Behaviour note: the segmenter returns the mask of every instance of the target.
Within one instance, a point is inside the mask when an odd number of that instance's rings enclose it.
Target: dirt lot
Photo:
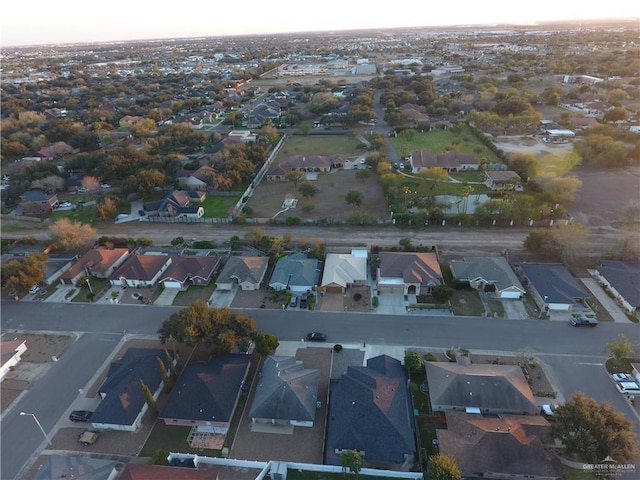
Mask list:
[[[278,218],[285,218],[289,216],[318,219],[329,218],[344,220],[355,214],[366,215],[373,219],[388,218],[389,214],[382,188],[377,178],[372,172],[368,178],[361,180],[356,177],[356,173],[360,170],[338,170],[331,173],[320,173],[313,183],[319,191],[314,197],[306,199],[301,196],[290,182],[277,182],[263,181],[256,190],[247,205],[253,210],[253,216],[260,218],[271,218],[279,212],[287,195],[292,195],[299,200],[296,207],[280,214]],[[358,190],[362,195],[364,201],[360,207],[347,204],[345,197],[350,189]],[[306,205],[314,206],[308,214],[302,209]]]

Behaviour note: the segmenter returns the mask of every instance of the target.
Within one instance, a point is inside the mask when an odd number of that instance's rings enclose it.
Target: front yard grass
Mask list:
[[[51,213],[50,220],[53,223],[62,218],[67,218],[72,221],[87,224],[94,226],[105,222],[102,222],[98,219],[94,205],[90,205],[70,210],[56,210]]]
[[[209,285],[203,286],[191,285],[187,290],[178,292],[172,304],[174,306],[187,306],[197,300],[201,300],[208,302],[215,289],[215,283],[211,282]]]
[[[81,282],[76,288],[80,291],[73,297],[72,302],[78,302],[91,303],[91,292],[86,282]],[[91,288],[94,294],[93,299],[98,299],[99,295],[105,288],[109,283],[108,279],[92,278],[90,280]]]
[[[454,315],[461,316],[482,316],[484,313],[484,306],[476,290],[470,289],[454,289],[453,296],[451,300],[451,305]]]

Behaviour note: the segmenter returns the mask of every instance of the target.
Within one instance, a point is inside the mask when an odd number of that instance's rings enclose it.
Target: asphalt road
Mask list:
[[[600,365],[608,355],[604,345],[622,333],[635,340],[639,338],[638,324],[601,324],[595,329],[577,329],[564,322],[459,317],[403,316],[254,309],[245,312],[255,319],[260,329],[275,335],[281,340],[297,341],[310,331],[324,331],[328,336],[328,341],[338,343],[366,342],[370,344],[442,348],[457,347],[494,352],[498,355],[502,352],[524,351],[538,354],[551,369],[563,396],[567,397],[579,389],[596,399],[609,401],[621,411],[638,423],[630,408],[618,394]],[[2,479],[13,479],[33,454],[46,444],[44,437],[30,417],[19,416],[20,410],[36,414],[46,432],[50,432],[78,394],[78,389],[84,387],[107,359],[126,330],[128,334],[155,335],[162,322],[179,309],[175,307],[68,304],[8,301],[2,303],[2,330],[78,332],[81,336],[19,402],[2,420],[3,441],[1,447]],[[8,443],[6,432],[24,432]]]

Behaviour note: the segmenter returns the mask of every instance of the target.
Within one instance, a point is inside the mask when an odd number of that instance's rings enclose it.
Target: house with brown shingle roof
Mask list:
[[[522,184],[521,186],[522,179],[515,171],[500,171],[502,170],[495,171],[484,171],[485,179],[485,184],[491,191],[516,190],[522,190]]]
[[[127,258],[120,267],[115,270],[109,278],[111,285],[136,287],[143,286],[152,286],[156,284],[161,276],[171,265],[172,259],[170,255],[160,255],[143,254],[139,255],[132,255]]]
[[[65,272],[61,275],[60,280],[61,284],[68,285],[76,285],[81,278],[91,276],[101,278],[107,278],[126,260],[130,253],[127,248],[97,248],[89,251],[81,257]]]
[[[231,256],[227,262],[218,277],[216,283],[216,287],[221,290],[232,290],[235,286],[239,286],[241,290],[258,290],[263,282],[268,266],[269,257]]]
[[[184,256],[174,255],[170,266],[161,277],[159,281],[166,288],[178,288],[185,291],[190,285],[208,285],[214,273],[221,263],[221,255],[199,256],[194,255]]]
[[[345,163],[348,159],[344,156],[339,154],[325,156],[321,155],[293,155],[286,160],[272,166],[267,173],[267,179],[271,181],[282,181],[286,180],[286,175],[292,171],[296,171],[314,173],[326,173],[334,169],[343,167]]]
[[[430,117],[425,113],[423,112],[423,108],[416,104],[406,103],[399,107],[399,109],[404,120],[404,121],[412,123],[416,125],[422,123],[427,123],[430,121]]]
[[[436,154],[427,150],[413,151],[409,159],[412,169],[412,173],[417,173],[423,169],[434,167],[442,168],[448,172],[456,172],[463,171],[478,170],[479,166],[479,160],[473,155],[462,154],[453,150],[440,154]]]
[[[460,412],[445,412],[447,429],[437,429],[436,433],[440,454],[450,456],[459,467],[464,478],[507,478],[520,479],[533,478],[543,480],[557,480],[563,476],[564,467],[552,449],[546,449],[544,445],[551,445],[548,434],[549,424],[546,419],[540,416],[523,416],[511,415],[485,416]]]
[[[207,165],[203,165],[198,170],[190,172],[186,171],[183,173],[176,175],[179,182],[180,182],[181,186],[189,190],[208,190],[211,186],[210,178],[218,171],[214,168]]]
[[[384,293],[396,293],[421,295],[432,294],[434,289],[443,283],[442,274],[436,253],[428,252],[379,252],[380,265],[377,269],[377,290]]]

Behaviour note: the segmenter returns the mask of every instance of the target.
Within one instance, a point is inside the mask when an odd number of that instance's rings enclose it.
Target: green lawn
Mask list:
[[[463,316],[481,316],[484,312],[484,307],[476,290],[468,289],[454,289],[454,294],[451,300],[451,304],[454,315]]]
[[[103,222],[98,219],[94,204],[89,206],[85,206],[81,208],[77,208],[72,210],[56,211],[52,212],[51,217],[51,221],[52,223],[62,218],[67,218],[75,222],[78,222],[95,226]]]
[[[448,147],[457,142],[460,153],[473,155],[479,158],[485,158],[491,162],[500,162],[496,155],[492,152],[478,140],[470,130],[464,128],[461,134],[456,134],[449,130],[436,130],[424,133],[417,133],[410,139],[405,138],[402,134],[391,138],[391,142],[398,155],[408,157],[413,151],[420,150],[428,150],[434,153],[444,153]]]
[[[240,198],[240,194],[237,196],[208,196],[203,202],[193,205],[196,207],[202,206],[204,209],[204,218],[212,218],[227,217],[229,214],[229,209],[238,202]]]
[[[398,176],[399,191],[404,191],[405,188],[411,192],[410,196],[456,195],[462,195],[467,187],[472,188],[471,195],[484,194],[490,191],[486,185],[482,184],[471,184],[448,182],[440,182],[434,183],[417,177],[411,178],[403,176]]]
[[[197,300],[202,300],[206,302],[208,301],[215,289],[215,283],[212,281],[210,285],[202,286],[191,285],[186,291],[181,291],[175,296],[172,306],[187,306]]]
[[[85,281],[84,283],[80,283],[77,287],[78,293],[73,297],[72,302],[83,302],[90,303],[90,291],[88,286]],[[109,283],[108,279],[91,278],[90,281],[91,287],[96,297],[102,292]]]

